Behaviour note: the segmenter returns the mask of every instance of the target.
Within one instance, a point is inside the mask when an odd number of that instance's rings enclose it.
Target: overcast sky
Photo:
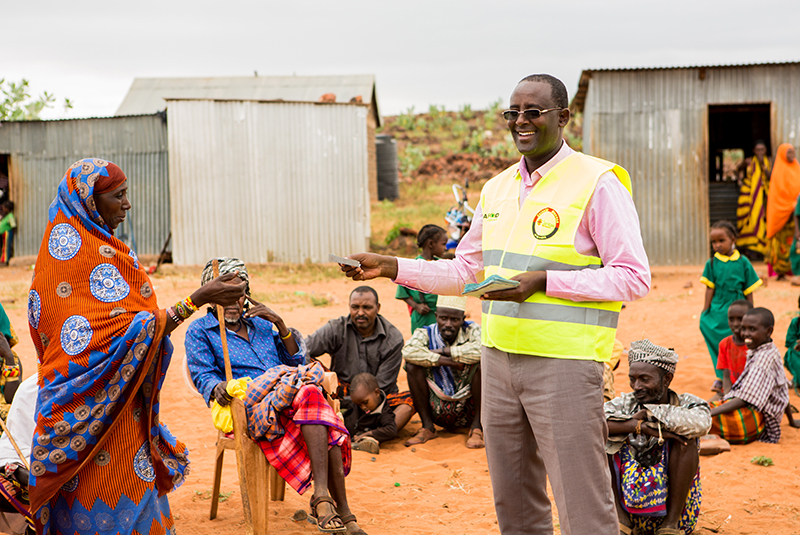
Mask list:
[[[578,0],[482,2],[471,0],[406,0],[272,1],[142,0],[134,2],[43,1],[17,2],[3,1],[0,37],[0,76],[10,80],[29,79],[36,95],[45,89],[60,98],[72,98],[75,108],[65,115],[61,109],[48,111],[45,118],[113,115],[135,77],[225,76],[258,75],[376,74],[380,113],[391,116],[413,106],[420,112],[437,103],[453,111],[467,102],[476,110],[499,98],[506,102],[517,80],[528,74],[545,71],[564,80],[572,98],[583,68],[717,64],[800,60],[800,3],[792,0],[755,2],[704,0],[656,2],[645,0]]]

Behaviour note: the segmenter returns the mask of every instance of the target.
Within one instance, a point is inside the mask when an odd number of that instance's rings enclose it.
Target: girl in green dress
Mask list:
[[[720,342],[732,333],[729,327],[727,313],[729,305],[739,299],[746,299],[753,304],[753,291],[763,283],[747,258],[741,255],[735,247],[736,233],[735,227],[729,221],[718,221],[710,227],[710,240],[714,255],[707,261],[700,281],[707,286],[704,306],[700,319],[700,329],[708,348],[717,378],[712,388],[715,392],[722,392],[722,371],[717,369],[717,360]]]
[[[792,385],[798,395],[800,395],[800,316],[796,316],[791,322],[787,332],[785,342],[786,352],[784,358],[784,364],[786,368],[792,376]],[[797,305],[800,307],[800,298]]]
[[[424,293],[419,291],[409,289],[399,285],[396,292],[396,298],[405,301],[408,306],[411,317],[411,335],[419,328],[431,325],[436,323],[435,311],[436,309],[437,295]],[[417,236],[417,245],[423,250],[415,259],[424,259],[430,261],[436,260],[446,252],[447,234],[446,230],[438,225],[429,224],[422,227]]]

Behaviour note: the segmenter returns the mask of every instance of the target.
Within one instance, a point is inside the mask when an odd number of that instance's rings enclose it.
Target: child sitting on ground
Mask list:
[[[352,437],[352,449],[360,451],[367,451],[374,454],[379,453],[379,442],[390,440],[397,436],[398,431],[393,408],[386,401],[386,394],[379,388],[377,380],[371,373],[360,373],[354,377],[350,385],[350,397],[354,405],[357,419],[354,427],[352,423],[355,418],[348,418],[348,429]]]
[[[777,443],[781,435],[780,423],[783,413],[787,415],[791,427],[800,429],[800,422],[795,422],[789,407],[788,385],[784,372],[780,353],[771,338],[774,326],[774,316],[767,308],[757,307],[746,312],[742,320],[740,332],[748,351],[746,363],[743,371],[721,402],[711,402],[712,428],[710,432],[717,435],[733,444],[746,444],[757,439],[770,443]]]
[[[742,319],[746,312],[752,309],[753,305],[750,301],[742,299],[733,302],[728,308],[728,324],[733,334],[723,339],[719,345],[719,353],[717,363],[717,369],[723,372],[723,392],[715,394],[710,401],[717,401],[730,392],[731,388],[743,371],[746,363],[747,348],[741,335],[741,325]]]

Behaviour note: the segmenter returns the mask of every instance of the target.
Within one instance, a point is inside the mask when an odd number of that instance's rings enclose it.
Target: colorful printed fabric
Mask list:
[[[465,399],[453,400],[445,400],[437,397],[433,391],[429,389],[429,402],[431,406],[431,414],[433,422],[441,427],[450,430],[462,427],[470,427],[473,423],[475,416],[474,398],[470,397]],[[469,368],[473,376],[477,368],[477,365],[465,366],[464,372]]]
[[[307,384],[318,385],[322,383],[324,370],[321,364],[313,361],[311,364],[294,367],[282,365],[274,366],[248,384],[244,403],[247,415],[248,429],[251,438],[255,440],[263,439],[269,441],[279,438],[284,434],[284,428],[280,425],[278,414],[292,407],[294,399],[300,389]]]
[[[717,361],[720,342],[732,333],[728,324],[727,311],[732,302],[744,298],[760,286],[762,282],[748,259],[735,250],[731,256],[727,256],[717,253],[706,263],[701,279],[702,283],[715,291],[709,308],[701,313],[700,322],[700,329],[709,351],[717,378],[722,380],[722,371],[717,369]]]
[[[410,391],[398,392],[400,393],[390,394],[386,395],[386,401],[388,405],[393,408],[397,407],[401,405],[409,405],[413,410],[413,399],[411,395]]]
[[[115,237],[95,208],[93,193],[97,181],[118,180],[122,172],[115,164],[99,159],[86,159],[73,164],[60,182],[35,266],[34,278],[28,300],[28,319],[40,366],[36,429],[33,438],[30,480],[30,502],[38,533],[83,534],[114,532],[147,535],[172,532],[173,522],[165,494],[180,485],[188,471],[187,449],[159,422],[160,392],[172,353],[172,345],[164,333],[166,314],[159,307],[150,281],[133,251]]]
[[[746,176],[740,189],[737,211],[737,220],[738,236],[736,242],[737,247],[745,248],[762,254],[766,253],[766,211],[769,177],[771,166],[769,158],[765,157],[762,171],[762,164],[756,157],[752,157],[746,169]]]
[[[794,238],[794,220],[790,219],[776,234],[767,240],[768,244],[765,257],[765,261],[777,275],[782,275],[792,274],[791,256],[792,245]]]
[[[755,441],[762,435],[765,429],[765,424],[763,414],[752,407],[748,405],[739,409],[712,417],[712,425],[710,433],[719,436],[732,444],[747,444]],[[722,401],[715,401],[709,404],[713,408],[725,403]]]
[[[635,460],[631,447],[626,444],[612,457],[616,476],[615,483],[618,487],[621,504],[630,515],[633,526],[641,535],[653,534],[660,526],[666,514],[668,493],[668,468],[669,440],[662,447],[661,460],[652,467],[644,467]],[[687,535],[692,533],[697,524],[702,497],[699,467],[692,483],[679,523],[679,528]]]
[[[0,494],[18,513],[24,517],[29,526],[34,529],[34,523],[29,511],[28,498],[28,492],[27,487],[23,488],[22,484],[18,481],[15,474],[18,468],[24,468],[20,463],[7,463],[0,471]]]
[[[349,435],[343,423],[334,412],[323,395],[320,387],[316,385],[303,385],[294,397],[291,408],[278,413],[279,424],[284,430],[283,436],[271,441],[262,440],[258,442],[268,461],[285,481],[301,495],[310,487],[312,479],[311,463],[306,444],[300,426],[306,424],[325,425],[328,429],[328,447],[340,446],[345,476],[349,474],[352,461]]]
[[[782,359],[779,351],[773,342],[769,342],[747,352],[747,361],[743,372],[724,399],[729,400],[735,397],[744,401],[764,415],[765,431],[760,440],[764,442],[777,443],[781,435],[780,423],[786,408],[789,403],[788,382],[783,368]]]
[[[14,252],[14,237],[16,226],[16,221],[13,213],[9,213],[0,220],[0,264],[8,264]]]

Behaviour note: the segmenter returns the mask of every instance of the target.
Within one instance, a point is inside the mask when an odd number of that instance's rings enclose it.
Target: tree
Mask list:
[[[56,98],[51,94],[45,91],[38,99],[31,99],[28,80],[24,79],[17,83],[0,79],[0,100],[0,121],[40,120],[40,113],[46,108],[52,108],[56,102]],[[65,111],[73,107],[72,102],[65,97],[63,105]]]

